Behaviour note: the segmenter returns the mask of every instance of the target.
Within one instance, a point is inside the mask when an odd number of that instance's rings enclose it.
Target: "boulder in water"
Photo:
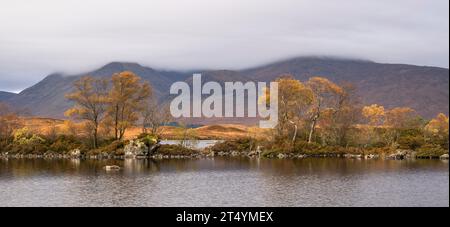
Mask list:
[[[145,143],[138,140],[131,140],[124,148],[124,154],[125,158],[135,158],[138,156],[146,156],[148,151],[148,147],[145,144]]]
[[[120,170],[120,167],[116,165],[108,165],[103,168],[107,171]]]
[[[69,150],[69,154],[68,152],[69,156],[70,156],[74,158],[79,158],[81,156],[81,152],[80,149],[75,149],[70,151]]]

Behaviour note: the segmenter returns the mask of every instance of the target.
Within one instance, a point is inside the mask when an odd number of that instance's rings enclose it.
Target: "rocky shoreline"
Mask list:
[[[0,158],[3,159],[66,159],[118,159],[160,159],[196,159],[216,157],[240,157],[255,158],[278,159],[291,159],[314,158],[335,158],[358,159],[362,159],[366,160],[371,159],[399,160],[412,159],[436,159],[449,160],[449,154],[444,154],[438,157],[431,157],[425,158],[416,156],[417,152],[409,150],[396,150],[396,152],[391,154],[365,154],[335,153],[309,154],[287,153],[272,153],[265,155],[260,151],[241,151],[243,152],[235,151],[226,152],[222,151],[217,152],[205,150],[190,154],[158,154],[158,153],[149,155],[143,154],[132,154],[128,153],[125,155],[114,155],[106,153],[94,155],[84,155],[77,149],[65,154],[57,154],[53,152],[47,152],[43,154],[18,154],[0,153]]]
[[[369,159],[384,159],[391,160],[418,159],[448,159],[448,153],[440,154],[432,153],[424,155],[412,150],[401,149],[382,151],[345,149],[341,150],[330,148],[322,150],[302,150],[297,152],[273,151],[269,149],[265,149],[261,146],[243,148],[234,143],[223,143],[216,146],[209,147],[202,149],[193,149],[180,144],[174,145],[162,144],[156,139],[150,138],[146,140],[141,139],[131,140],[122,147],[118,146],[112,146],[112,148],[101,150],[97,150],[83,151],[77,148],[64,153],[60,153],[52,151],[47,151],[42,154],[33,153],[29,154],[4,152],[0,154],[0,158],[4,159],[13,158],[17,159],[21,158],[32,159],[36,158],[53,159],[152,159],[160,160],[163,159],[196,159],[218,157],[240,157],[255,158],[278,159],[326,158]]]

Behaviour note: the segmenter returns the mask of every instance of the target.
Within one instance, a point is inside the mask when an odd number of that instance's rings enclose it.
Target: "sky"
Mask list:
[[[449,68],[449,0],[443,0],[302,0],[82,0],[0,0],[0,91],[17,92],[36,83],[47,75],[56,72],[75,74],[95,69],[111,61],[137,62],[143,65],[159,69],[183,70],[200,69],[239,69],[251,67],[290,57],[305,56],[331,56],[369,60],[385,63],[402,63],[443,67]]]

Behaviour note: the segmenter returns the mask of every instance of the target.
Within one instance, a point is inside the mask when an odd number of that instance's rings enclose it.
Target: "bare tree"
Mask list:
[[[169,124],[172,119],[170,112],[169,105],[165,104],[159,104],[157,100],[153,97],[147,101],[142,109],[141,113],[142,123],[142,129],[143,133],[147,133],[149,131],[146,129],[150,128],[150,133],[154,135],[160,135],[163,131],[163,127]]]

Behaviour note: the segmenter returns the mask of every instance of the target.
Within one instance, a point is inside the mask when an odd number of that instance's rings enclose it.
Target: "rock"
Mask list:
[[[395,154],[391,154],[386,157],[386,159],[391,159],[395,160],[399,159],[403,159],[403,157],[401,156],[397,156],[397,154],[393,153]]]
[[[282,153],[280,153],[276,156],[280,159],[282,159],[286,158],[286,155]]]
[[[301,154],[294,155],[294,158],[300,158],[298,159],[305,158],[307,157],[307,155],[302,154]]]
[[[107,171],[120,170],[120,167],[116,165],[108,165],[103,168]]]
[[[361,159],[362,157],[362,155],[360,154],[344,154],[343,156],[346,158]]]
[[[251,151],[247,152],[246,156],[247,155],[249,157],[253,157],[258,156],[259,158],[262,152],[261,147],[262,146],[257,146],[256,150]]]
[[[232,151],[231,154],[231,156],[238,156],[241,154],[237,151]]]
[[[44,157],[49,158],[56,158],[58,154],[55,152],[48,150],[50,151],[48,151],[44,153]]]
[[[69,154],[68,152],[69,156],[70,156],[74,158],[79,158],[81,156],[81,152],[80,149],[75,149],[70,151],[69,150]]]
[[[215,155],[214,151],[209,152],[206,156],[207,157],[214,157]]]
[[[410,158],[414,158],[416,154],[417,153],[411,150],[407,150],[397,149],[395,153],[391,154],[388,157],[387,155],[387,159],[404,160],[402,159]]]
[[[367,159],[374,159],[380,157],[376,154],[367,154],[369,155],[365,155],[364,158]]]
[[[449,154],[444,154],[440,156],[440,159],[449,159]]]
[[[124,154],[125,158],[135,158],[138,156],[146,156],[147,154],[148,148],[143,142],[136,140],[131,140],[124,148]]]
[[[402,160],[406,158],[409,151],[408,150],[404,150],[398,149],[395,153],[391,154],[386,157],[387,159]]]
[[[151,158],[156,159],[163,159],[163,155],[161,154],[155,154],[151,156]]]
[[[250,151],[247,155],[247,156],[252,157],[257,156],[258,155],[257,151]]]

